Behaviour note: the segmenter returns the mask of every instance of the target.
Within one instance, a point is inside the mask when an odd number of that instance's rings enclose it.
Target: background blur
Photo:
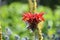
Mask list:
[[[27,26],[25,22],[23,21],[22,20],[22,14],[25,12],[29,11],[28,2],[28,0],[0,0],[0,21],[2,28],[2,32],[3,40],[34,40],[33,35],[31,31],[27,29]],[[43,35],[42,35],[44,38],[44,40],[60,40],[60,0],[37,0],[38,7],[37,8],[37,12],[42,12],[42,11],[46,13],[44,16],[45,20],[43,29],[42,30]],[[38,40],[36,37],[35,40]]]

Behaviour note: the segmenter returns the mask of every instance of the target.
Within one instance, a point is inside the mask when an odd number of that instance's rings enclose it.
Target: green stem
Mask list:
[[[0,40],[2,40],[2,29],[0,24]]]
[[[33,13],[37,12],[36,11],[36,9],[37,5],[36,0],[33,0]]]
[[[29,4],[29,10],[31,13],[33,9],[33,5],[32,0],[28,0]]]
[[[39,40],[43,40],[43,38],[41,30],[38,31],[39,39]]]
[[[43,40],[42,32],[43,22],[40,22],[37,27],[38,34],[39,40]]]

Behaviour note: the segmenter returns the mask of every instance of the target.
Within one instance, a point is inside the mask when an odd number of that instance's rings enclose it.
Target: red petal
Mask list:
[[[45,21],[43,17],[40,17],[39,20],[41,21]]]
[[[38,16],[43,16],[44,14],[44,12],[42,12],[38,14],[40,15]]]

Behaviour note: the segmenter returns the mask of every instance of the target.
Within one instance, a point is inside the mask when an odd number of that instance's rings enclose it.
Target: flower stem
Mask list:
[[[39,40],[43,40],[43,38],[41,30],[38,30],[38,32]]]
[[[33,0],[33,13],[37,12],[36,11],[36,9],[37,5],[36,0]]]
[[[0,40],[2,40],[2,29],[0,24]]]
[[[30,12],[35,13],[36,11],[36,9],[37,5],[36,0],[28,0],[29,4],[29,10]]]
[[[42,32],[43,22],[40,22],[37,27],[38,34],[39,40],[43,40]]]
[[[29,4],[29,10],[31,13],[33,9],[33,5],[32,0],[28,0]]]

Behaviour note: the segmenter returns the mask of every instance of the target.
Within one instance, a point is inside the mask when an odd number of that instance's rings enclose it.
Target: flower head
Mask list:
[[[32,30],[37,27],[36,27],[39,22],[44,21],[43,15],[45,14],[42,12],[41,13],[34,13],[35,14],[31,13],[31,12],[25,13],[23,14],[23,20],[26,21],[30,24],[29,28],[31,28]],[[33,29],[32,28],[33,28]]]
[[[33,14],[30,12],[23,14],[23,19],[24,21],[31,22],[35,20],[36,22],[43,21],[44,21],[43,14],[45,13],[42,12],[38,14],[37,13]]]

